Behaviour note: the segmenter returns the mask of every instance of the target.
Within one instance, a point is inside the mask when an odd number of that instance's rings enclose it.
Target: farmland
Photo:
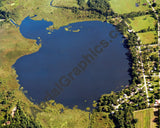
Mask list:
[[[133,18],[133,21],[130,17],[129,19],[131,23],[130,24],[132,27],[134,31],[139,31],[143,29],[148,29],[149,26],[151,30],[152,29],[155,29],[155,26],[156,22],[154,18],[149,15],[144,15],[146,16],[141,16]]]
[[[143,4],[148,2],[145,1],[147,0],[141,0],[139,6],[140,7],[136,7],[136,3],[138,3],[138,0],[126,0],[128,1],[124,0],[112,0],[110,1],[112,9],[116,12],[120,14],[133,12],[144,11],[148,10],[149,9],[148,4],[144,6]]]
[[[153,121],[155,117],[154,114],[153,108],[149,109],[137,111],[134,112],[134,116],[137,120],[138,118],[138,123],[136,124],[136,128],[155,128],[155,125]]]

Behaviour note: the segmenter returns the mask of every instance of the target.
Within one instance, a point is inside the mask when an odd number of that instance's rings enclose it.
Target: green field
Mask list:
[[[132,26],[130,27],[132,27],[134,31],[138,31],[143,29],[147,29],[149,26],[152,30],[152,28],[156,28],[155,27],[156,22],[154,18],[149,15],[147,15],[143,16],[136,17],[132,20],[133,19],[129,19],[131,23],[129,23],[131,24],[127,23]]]
[[[157,37],[157,35],[156,31],[150,31],[152,32],[138,33],[138,37],[139,36],[142,43],[143,44],[151,44],[156,41],[155,37]]]
[[[139,5],[141,6],[137,7],[134,5],[139,1],[137,0],[110,0],[111,6],[114,11],[120,14],[134,12],[141,11],[145,11],[149,9],[148,4],[146,1],[147,0],[139,0],[141,1]],[[147,5],[145,6],[142,4],[147,3]]]
[[[138,119],[138,123],[137,121],[136,126],[135,128],[155,128],[155,125],[153,121],[155,117],[154,118],[154,113],[153,108],[149,108],[151,109],[148,109],[137,111],[134,112],[134,118]]]

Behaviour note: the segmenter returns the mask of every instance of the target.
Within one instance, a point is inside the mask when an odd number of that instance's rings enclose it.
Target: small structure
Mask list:
[[[15,113],[17,109],[17,107],[14,107],[11,114],[12,118],[13,118]]]
[[[160,104],[160,99],[158,100],[157,101],[156,99],[155,104]]]
[[[4,21],[6,19],[0,19],[0,22]]]
[[[148,4],[146,3],[142,4],[145,6]]]
[[[136,94],[133,92],[132,91],[131,96],[134,96]]]
[[[126,98],[127,96],[127,94],[124,94],[123,97]]]
[[[130,34],[133,30],[128,29],[128,31]]]
[[[153,89],[151,88],[149,88],[149,91],[153,91]]]
[[[139,5],[140,4],[136,3],[136,7],[139,7]]]
[[[8,121],[7,122],[2,125],[4,126],[12,124],[10,123],[12,122]]]
[[[154,106],[156,107],[160,106],[160,98],[159,100],[155,100]]]

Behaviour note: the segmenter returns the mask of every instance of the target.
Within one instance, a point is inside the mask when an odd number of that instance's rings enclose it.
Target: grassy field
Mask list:
[[[138,122],[136,124],[136,128],[155,128],[155,124],[156,125],[153,121],[155,117],[154,114],[153,108],[149,108],[151,109],[147,109],[134,112],[134,118],[138,119]]]
[[[156,22],[154,18],[149,15],[147,15],[143,16],[135,17],[134,20],[130,19],[129,19],[131,23],[130,24],[128,23],[131,27],[132,25],[132,27],[134,31],[138,31],[143,29],[147,29],[149,26],[152,30],[152,28],[156,28],[155,27]]]
[[[89,112],[86,112],[76,108],[70,109],[65,108],[63,105],[54,103],[54,105],[49,105],[49,103],[46,109],[45,107],[45,112],[39,112],[36,116],[36,120],[41,123],[44,128],[82,128],[86,127],[85,128],[89,127],[90,123],[89,116]]]
[[[157,35],[156,31],[150,31],[152,32],[138,33],[138,37],[139,36],[142,43],[143,44],[151,44],[156,41],[155,37],[157,37]]]
[[[141,1],[139,5],[141,6],[138,7],[137,8],[135,4],[139,1],[137,0],[110,0],[111,6],[114,11],[120,14],[134,12],[141,11],[145,11],[149,9],[148,4],[146,1],[147,0],[139,0]],[[147,3],[147,5],[145,6],[142,4]]]
[[[2,8],[0,9],[5,10],[12,11],[16,13],[18,13],[17,17],[13,17],[18,25],[19,24],[20,24],[23,19],[28,16],[32,16],[36,15],[38,16],[33,19],[38,20],[39,20],[43,19],[48,21],[52,21],[54,23],[54,27],[57,28],[67,25],[71,23],[83,21],[97,20],[101,20],[98,18],[88,18],[88,15],[91,14],[87,11],[80,11],[79,14],[76,14],[71,11],[73,10],[67,9],[51,7],[50,5],[50,1],[52,0],[41,0],[41,2],[38,1],[40,0],[34,0],[34,3],[32,0],[28,0],[24,2],[20,2],[12,7],[7,1],[3,1],[3,4],[6,5]],[[63,2],[59,0],[54,0],[53,4],[57,6],[74,7],[72,6],[77,7],[76,0],[67,0],[64,2]]]

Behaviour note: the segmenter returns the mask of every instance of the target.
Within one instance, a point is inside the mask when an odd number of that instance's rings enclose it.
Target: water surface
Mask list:
[[[114,90],[122,85],[127,85],[130,78],[128,74],[128,67],[129,69],[127,58],[125,54],[127,51],[123,46],[122,41],[123,39],[121,34],[110,24],[104,22],[96,21],[90,21],[74,23],[60,28],[48,34],[49,31],[45,29],[54,23],[43,20],[39,21],[33,20],[29,17],[26,17],[22,22],[20,26],[20,32],[25,38],[34,39],[39,43],[39,39],[41,40],[42,46],[39,51],[30,55],[24,56],[17,60],[14,66],[17,72],[18,76],[19,82],[28,92],[26,95],[33,98],[35,103],[38,103],[46,99],[55,99],[57,103],[61,103],[72,108],[74,105],[78,105],[82,109],[92,106],[92,101],[98,99],[102,94],[107,93]],[[112,31],[114,31],[118,34],[116,38],[111,37],[109,33]],[[79,29],[79,32],[72,32]]]

